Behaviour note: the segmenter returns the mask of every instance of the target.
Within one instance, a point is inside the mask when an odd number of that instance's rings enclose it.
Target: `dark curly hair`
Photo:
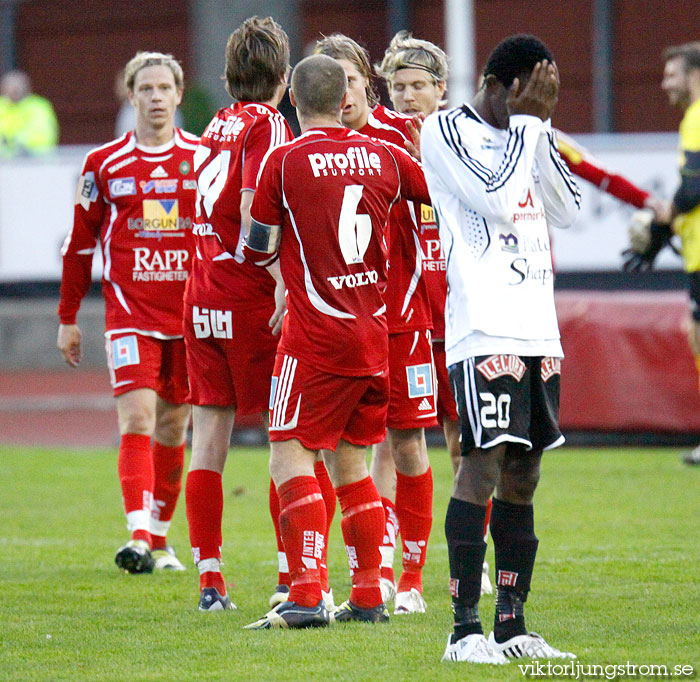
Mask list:
[[[484,70],[484,77],[492,75],[507,88],[511,86],[515,78],[530,74],[537,63],[543,60],[554,61],[551,53],[547,47],[535,36],[524,34],[516,34],[505,39],[492,51]]]

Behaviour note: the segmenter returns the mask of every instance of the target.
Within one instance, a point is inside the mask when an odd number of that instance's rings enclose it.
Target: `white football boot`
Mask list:
[[[395,607],[394,614],[399,615],[413,613],[425,613],[427,606],[423,597],[419,591],[414,587],[409,591],[404,591],[396,593],[395,600]]]
[[[466,662],[482,664],[489,664],[500,665],[509,663],[508,659],[501,653],[493,649],[487,641],[483,634],[475,634],[469,635],[454,642],[454,635],[450,634],[448,638],[446,649],[441,660],[444,662]]]
[[[488,642],[491,647],[506,656],[510,658],[554,659],[558,658],[573,659],[577,658],[575,654],[568,652],[563,652],[548,644],[543,637],[535,632],[531,632],[525,635],[518,635],[500,644],[496,642],[493,631],[490,633]]]

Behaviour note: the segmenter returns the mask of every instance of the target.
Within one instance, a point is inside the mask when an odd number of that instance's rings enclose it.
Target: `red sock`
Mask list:
[[[291,580],[288,568],[288,564],[280,531],[279,521],[280,507],[279,498],[273,481],[271,478],[269,490],[269,508],[274,528],[277,546],[278,556],[278,577],[277,584],[290,586]]]
[[[152,549],[164,549],[166,545],[166,537],[175,509],[181,489],[181,483],[185,452],[185,443],[175,447],[166,446],[154,440],[152,447],[152,453],[154,469],[154,479],[153,504],[151,525]]]
[[[189,528],[189,535],[195,565],[201,561],[221,559],[223,498],[222,477],[220,473],[211,470],[200,469],[188,472],[185,486],[186,512]],[[200,588],[213,586],[217,588],[222,596],[226,593],[225,584],[220,571],[213,570],[200,573]],[[211,563],[211,568],[218,568],[217,564]]]
[[[398,592],[409,591],[412,587],[422,593],[422,568],[425,562],[427,548],[432,522],[433,481],[431,469],[429,467],[426,472],[418,476],[407,476],[397,472],[396,512],[399,520],[403,552],[402,557],[403,570],[397,588]]]
[[[321,591],[319,563],[323,555],[324,533],[326,526],[325,506],[317,479],[313,476],[298,476],[287,481],[278,488],[281,511],[280,516],[280,529],[289,566],[291,581],[289,600],[305,607],[315,606],[321,598]]]
[[[486,506],[486,511],[484,529],[484,542],[487,542],[488,537],[490,520],[492,508],[492,500],[490,497]]]
[[[382,560],[380,571],[381,577],[395,583],[395,573],[393,567],[394,556],[399,529],[399,525],[394,504],[389,498],[382,497],[381,500],[384,511],[385,519],[385,523],[383,540],[380,549]]]
[[[371,478],[368,475],[365,479],[339,487],[337,493],[343,517],[341,527],[347,553],[352,579],[352,587],[349,600],[359,608],[373,608],[382,602],[379,585],[381,554],[379,549],[384,532],[385,518],[380,496]]]
[[[150,528],[150,520],[154,481],[154,474],[151,450],[151,440],[150,436],[138,434],[125,434],[121,436],[118,458],[118,472],[121,486],[124,505],[127,516],[127,527],[132,533],[132,539],[140,539],[151,543]]]
[[[324,549],[322,558],[320,564],[320,570],[321,586],[323,591],[328,592],[329,586],[327,560],[328,538],[331,524],[335,514],[336,506],[336,494],[323,461],[317,461],[314,465],[315,474],[321,490],[326,511],[326,527],[324,537]]]

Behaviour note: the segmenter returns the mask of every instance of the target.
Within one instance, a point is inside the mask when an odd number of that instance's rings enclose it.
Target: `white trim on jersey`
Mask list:
[[[373,112],[369,112],[367,124],[374,128],[379,129],[390,130],[393,132],[397,133],[403,137],[406,138],[405,134],[394,126],[390,125],[378,120],[374,115]],[[396,117],[403,119],[402,115]]]
[[[296,236],[299,248],[300,256],[304,271],[304,281],[307,296],[311,305],[323,314],[332,317],[343,319],[356,319],[356,315],[339,310],[335,308],[325,301],[322,298],[315,288],[313,283],[296,222],[292,211],[288,204],[283,187],[283,203],[288,212],[293,229]]]
[[[111,164],[116,159],[136,149],[136,145],[134,136],[132,136],[128,143],[122,146],[109,156],[107,157],[98,170],[98,174],[101,179],[103,170],[106,166]],[[103,146],[91,151],[88,156],[102,149],[111,145],[112,143]]]
[[[413,229],[412,234],[414,239],[416,256],[414,271],[405,295],[403,306],[401,310],[401,316],[404,316],[408,308],[422,275],[422,251],[419,238],[417,232]]]
[[[131,311],[126,301],[120,286],[111,280],[111,253],[110,248],[112,231],[118,214],[118,210],[115,203],[107,200],[107,202],[110,206],[110,218],[109,225],[103,240],[104,264],[103,276],[105,281],[109,283],[113,288],[116,296],[118,300],[127,313],[131,315]]]
[[[186,131],[175,129],[174,139],[175,145],[181,148],[191,150],[196,150],[199,142],[199,138],[191,134],[187,133],[189,140],[186,139],[185,136]]]

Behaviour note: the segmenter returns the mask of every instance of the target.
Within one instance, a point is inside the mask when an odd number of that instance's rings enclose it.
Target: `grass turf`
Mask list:
[[[198,579],[190,560],[183,497],[169,537],[189,569],[184,573],[131,576],[119,572],[113,562],[115,550],[127,537],[121,505],[115,451],[77,451],[0,447],[0,680],[74,681],[115,680],[281,680],[329,678],[348,681],[383,680],[518,680],[524,676],[518,664],[500,667],[440,663],[451,622],[444,516],[451,489],[451,471],[445,450],[431,450],[435,486],[434,525],[424,577],[427,614],[392,618],[387,625],[352,624],[311,631],[245,631],[240,628],[261,616],[276,582],[276,548],[267,506],[267,452],[261,449],[232,449],[224,477],[224,573],[238,611],[214,614],[197,613]],[[527,614],[528,624],[557,647],[576,652],[582,665],[664,664],[693,666],[692,677],[700,668],[700,514],[700,470],[682,466],[677,449],[565,449],[546,454],[534,512],[540,547]],[[329,568],[337,604],[347,597],[350,583],[337,514],[330,539]],[[493,598],[483,597],[480,610],[487,633],[493,616]],[[493,573],[492,545],[486,555]]]

